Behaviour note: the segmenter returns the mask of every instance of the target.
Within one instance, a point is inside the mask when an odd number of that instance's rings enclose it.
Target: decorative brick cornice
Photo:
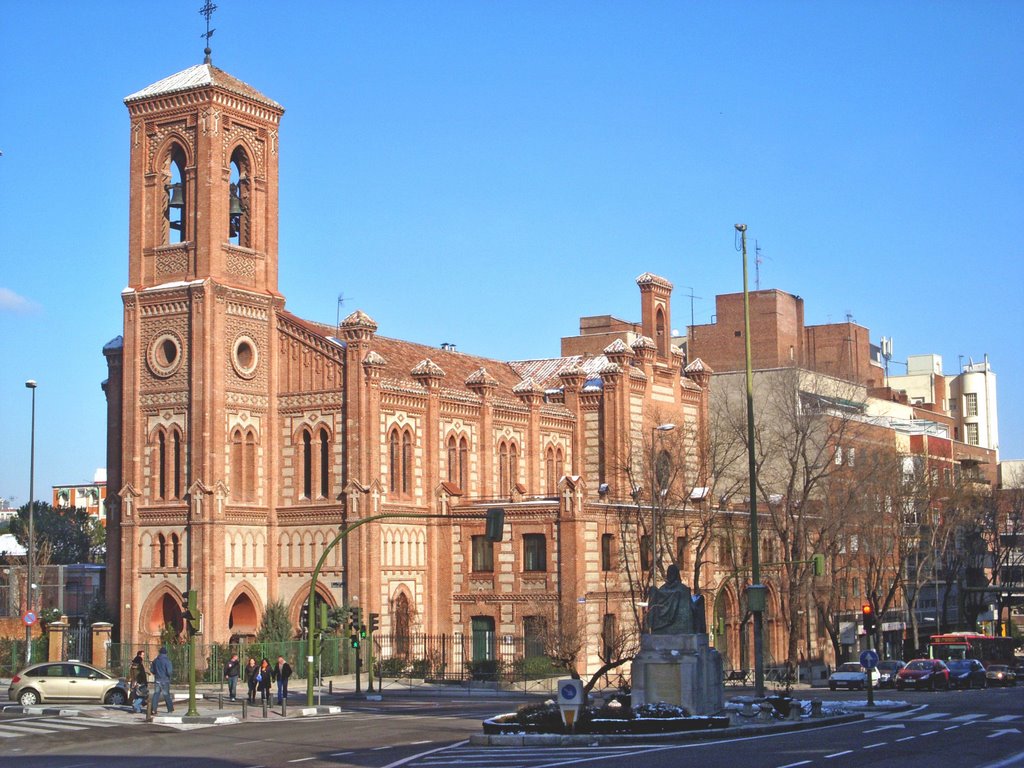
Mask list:
[[[666,291],[671,291],[673,288],[673,284],[665,278],[646,272],[636,278],[637,285],[643,290],[651,290],[655,288],[659,288]]]

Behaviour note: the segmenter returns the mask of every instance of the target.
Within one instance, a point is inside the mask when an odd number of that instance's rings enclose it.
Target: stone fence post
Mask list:
[[[64,652],[66,645],[66,634],[69,626],[62,616],[61,620],[49,623],[47,628],[48,640],[48,662],[58,662],[64,660]]]
[[[109,622],[96,622],[91,625],[92,637],[92,665],[110,671],[109,649],[112,633],[112,624]]]

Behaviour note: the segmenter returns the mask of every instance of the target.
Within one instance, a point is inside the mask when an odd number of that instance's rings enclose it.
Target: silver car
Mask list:
[[[122,705],[128,702],[128,683],[122,678],[117,678],[88,664],[76,661],[42,663],[30,666],[16,674],[12,679],[8,692],[9,700],[19,702],[23,707],[49,702],[84,701],[118,705]]]

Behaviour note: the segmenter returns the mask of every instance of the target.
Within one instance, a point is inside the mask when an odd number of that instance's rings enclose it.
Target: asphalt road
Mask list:
[[[515,708],[508,699],[430,700],[395,695],[380,703],[343,698],[341,715],[316,718],[255,719],[236,725],[187,729],[134,722],[90,727],[75,720],[64,725],[81,729],[0,738],[0,764],[53,768],[147,766],[233,768],[316,766],[376,768],[548,768],[577,765],[611,768],[642,761],[643,768],[666,768],[689,764],[709,768],[848,768],[868,766],[999,768],[1024,765],[1024,687],[970,691],[881,693],[879,698],[906,700],[913,708],[905,712],[884,714],[846,725],[728,741],[640,747],[528,748],[474,748],[464,742],[471,733],[479,733],[483,717]],[[0,719],[0,735],[8,726],[30,731],[28,720]],[[824,698],[863,700],[864,694],[819,694]]]

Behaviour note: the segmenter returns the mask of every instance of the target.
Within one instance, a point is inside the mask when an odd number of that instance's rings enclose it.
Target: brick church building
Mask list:
[[[482,632],[520,636],[552,617],[586,634],[586,659],[595,660],[614,628],[632,621],[629,582],[647,580],[651,556],[639,552],[653,495],[650,465],[682,461],[670,480],[687,494],[701,485],[700,445],[706,426],[710,370],[697,360],[683,371],[683,353],[671,344],[671,283],[651,274],[639,276],[640,323],[584,317],[580,335],[564,339],[562,358],[501,361],[381,336],[370,315],[357,310],[336,327],[303,320],[288,312],[278,286],[278,176],[280,105],[207,61],[159,81],[125,98],[130,120],[130,224],[123,334],[103,348],[108,364],[108,603],[117,609],[121,642],[151,642],[167,624],[179,627],[184,590],[197,589],[209,642],[254,635],[268,602],[283,600],[296,625],[315,563],[341,526],[380,513],[430,514],[437,517],[382,520],[358,528],[329,554],[318,584],[319,598],[332,606],[348,604],[379,613],[384,634]],[[504,541],[487,543],[480,513],[496,504],[506,508]],[[653,453],[669,422],[682,449]],[[631,510],[635,526],[622,524]]]

